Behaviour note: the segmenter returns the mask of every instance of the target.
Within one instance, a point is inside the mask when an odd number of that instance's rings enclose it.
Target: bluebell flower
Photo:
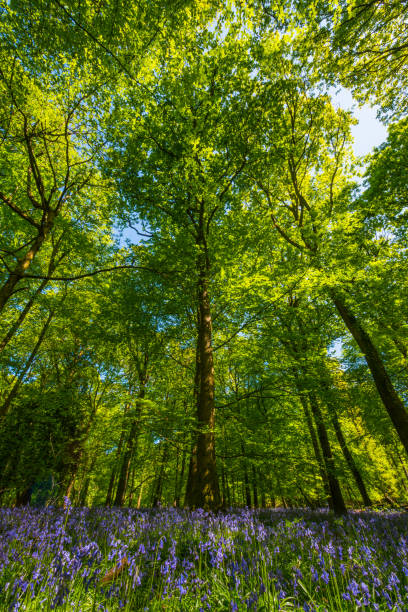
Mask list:
[[[351,581],[347,587],[347,589],[351,592],[354,597],[358,596],[360,591],[357,583],[355,580],[351,580]]]
[[[329,583],[330,577],[327,571],[326,570],[323,570],[322,574],[321,572],[321,579],[327,584]]]

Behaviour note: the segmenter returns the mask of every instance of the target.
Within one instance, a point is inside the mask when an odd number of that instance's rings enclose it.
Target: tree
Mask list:
[[[252,171],[254,184],[253,201],[263,211],[267,211],[275,230],[284,241],[299,252],[302,264],[308,266],[312,281],[331,299],[343,321],[364,355],[380,396],[404,447],[408,453],[408,413],[392,382],[379,350],[364,325],[356,316],[353,310],[349,287],[362,265],[356,242],[348,240],[348,236],[358,232],[361,219],[359,208],[353,210],[348,194],[347,177],[347,146],[350,117],[342,111],[334,111],[327,98],[308,91],[307,84],[299,73],[300,67],[289,67],[284,63],[282,68],[289,70],[288,85],[282,100],[281,125],[277,133],[275,123],[266,121],[261,128],[266,145],[262,153],[262,164]],[[338,273],[339,255],[342,259],[343,269]],[[265,69],[269,67],[267,59]]]
[[[220,53],[215,34],[207,32],[193,35],[184,43],[183,56],[178,54],[167,57],[156,93],[157,102],[145,101],[145,110],[134,118],[128,119],[134,127],[127,146],[126,174],[121,181],[122,192],[127,201],[135,202],[129,212],[141,216],[154,234],[151,243],[153,247],[158,243],[167,249],[164,272],[176,278],[185,276],[193,310],[197,312],[196,335],[196,358],[197,436],[196,446],[197,476],[191,481],[186,495],[190,506],[217,507],[220,503],[218,481],[215,463],[215,442],[214,435],[215,417],[212,330],[211,286],[217,255],[218,243],[222,241],[222,217],[231,205],[235,181],[246,164],[249,133],[245,121],[245,112],[237,104],[235,98],[237,87],[242,87],[242,80],[248,79],[248,66],[244,55],[238,73],[236,69],[236,59],[246,43],[234,39],[233,33]],[[241,131],[235,130],[238,122]]]

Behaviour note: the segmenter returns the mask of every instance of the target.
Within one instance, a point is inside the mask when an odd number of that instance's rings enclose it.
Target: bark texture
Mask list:
[[[334,514],[342,515],[347,513],[347,511],[338,479],[336,475],[335,468],[334,459],[323,416],[317,400],[314,394],[310,393],[309,396],[311,409],[315,423],[322,452],[325,465],[333,508]]]
[[[332,292],[331,297],[339,313],[348,329],[364,355],[377,389],[380,396],[402,444],[408,455],[408,413],[402,401],[395,390],[389,375],[385,367],[380,354],[373,342],[370,336],[364,329],[354,315],[344,299],[337,292]]]

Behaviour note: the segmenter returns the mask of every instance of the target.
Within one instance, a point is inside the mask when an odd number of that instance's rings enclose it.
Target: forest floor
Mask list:
[[[265,509],[261,510],[235,509],[218,515],[199,510],[191,512],[175,509],[142,510],[118,508],[25,508],[0,508],[0,610],[74,610],[78,611],[145,610],[169,610],[189,612],[195,610],[303,610],[307,611],[378,610],[408,610],[408,514],[399,512],[350,512],[347,517],[337,518],[325,511]]]

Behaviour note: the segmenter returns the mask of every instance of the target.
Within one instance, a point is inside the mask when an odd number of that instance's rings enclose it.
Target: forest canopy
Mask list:
[[[407,158],[408,5],[398,1],[314,0],[306,1],[122,0],[0,0],[0,501],[5,505],[73,503],[82,506],[178,506],[216,510],[228,507],[327,507],[343,515],[350,508],[407,505],[408,461]],[[353,154],[354,113],[333,103],[333,89],[349,89],[357,103],[374,106],[388,130],[387,140],[362,159]]]

